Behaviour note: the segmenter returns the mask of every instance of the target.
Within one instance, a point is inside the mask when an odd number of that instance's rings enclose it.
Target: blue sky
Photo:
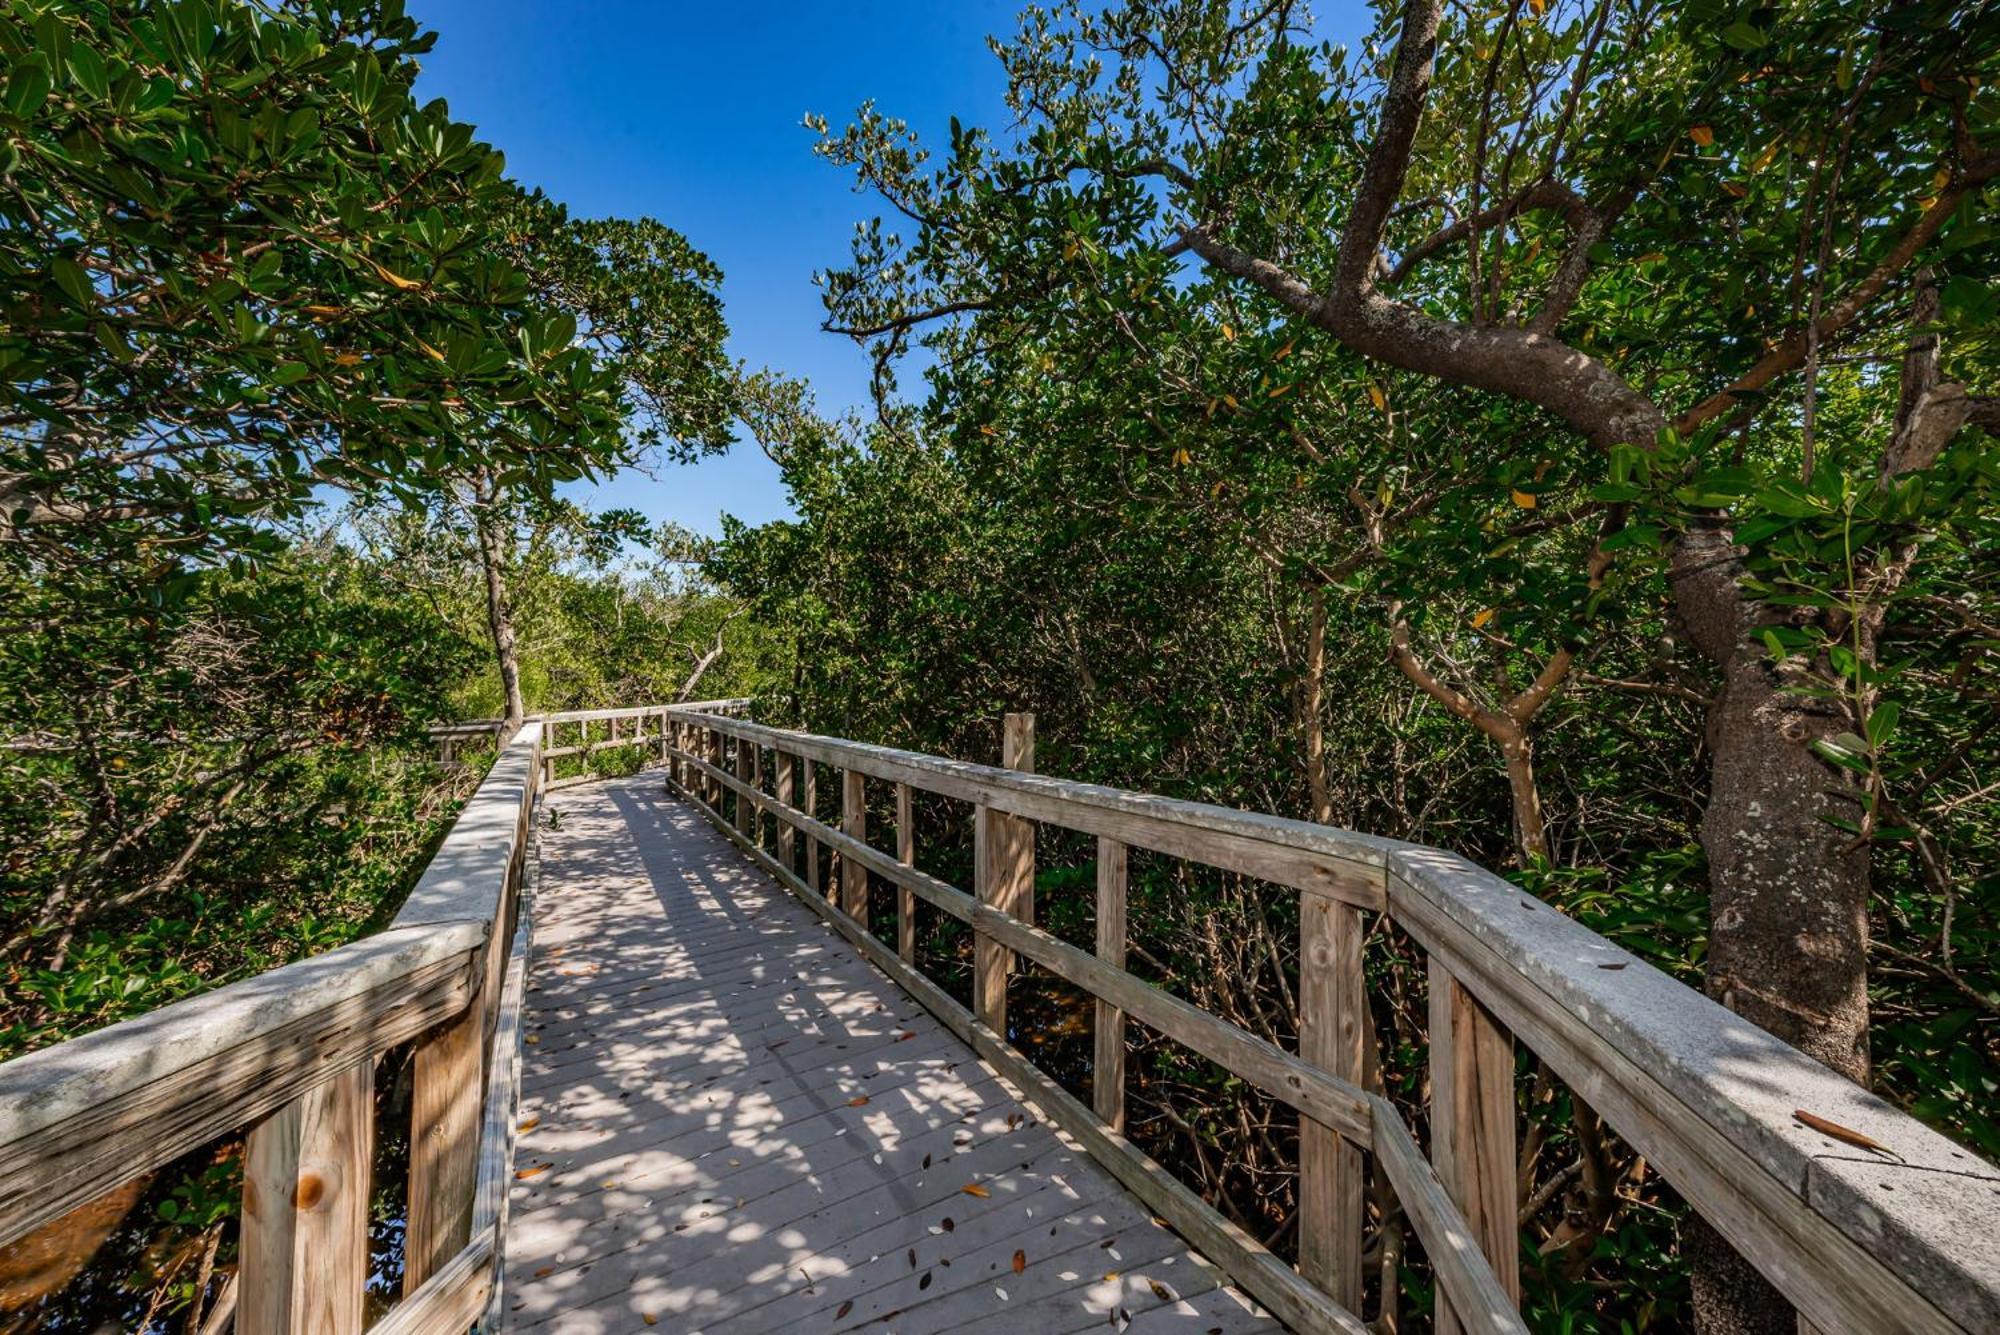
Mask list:
[[[589,216],[650,214],[677,228],[722,266],[731,355],[808,379],[828,412],[866,401],[866,358],[849,340],[819,332],[822,311],[810,274],[844,261],[853,224],[879,210],[842,172],[814,158],[802,115],[817,111],[839,126],[868,97],[940,143],[950,116],[998,128],[1006,123],[999,66],[984,46],[986,34],[1012,31],[1017,0],[857,0],[640,3],[636,0],[410,0],[411,15],[441,34],[418,87],[421,96],[439,96],[507,155],[511,174]],[[775,470],[753,446],[690,467],[662,466],[656,479],[628,473],[589,492],[594,504],[628,506],[711,533],[724,510],[754,524],[788,513]]]

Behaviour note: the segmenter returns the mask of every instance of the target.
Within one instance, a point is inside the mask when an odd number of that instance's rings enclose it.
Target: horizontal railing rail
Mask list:
[[[1285,1322],[1300,1331],[1358,1330],[1364,1163],[1386,1176],[1436,1270],[1441,1331],[1520,1329],[1514,1045],[1525,1045],[1586,1101],[1799,1310],[1802,1328],[1829,1331],[1976,1331],[2000,1328],[2000,1169],[1488,871],[1447,852],[1298,821],[1031,774],[1032,742],[1010,715],[1008,767],[987,766],[760,725],[726,713],[663,707],[669,785],[1042,1106],[1101,1162]],[[1123,968],[1126,856],[1140,848],[1288,887],[1300,893],[1299,1052],[1290,1052],[1150,985]],[[1123,1024],[1130,1017],[1205,1056],[1301,1113],[1298,1262],[1295,1269],[1236,1227],[1123,1137]],[[1366,914],[1386,915],[1429,955],[1431,1139],[1426,1157],[1396,1108],[1366,1085],[1362,1047],[1368,1021],[1360,962]],[[1006,1038],[1007,977],[1016,953],[1091,995],[1099,1021],[1091,1106],[1070,1095]],[[1082,951],[1036,926],[1033,897],[1036,824],[1097,836],[1097,950]],[[975,886],[969,893],[917,868],[911,817],[914,791],[954,798],[973,807]],[[974,934],[974,1004],[969,1011],[914,967],[917,900],[969,924]],[[897,847],[893,856],[867,842],[868,780],[894,785]],[[878,940],[866,924],[868,874],[897,887],[897,942]],[[839,770],[840,826],[817,820],[816,767]],[[832,859],[822,893],[821,851]]]

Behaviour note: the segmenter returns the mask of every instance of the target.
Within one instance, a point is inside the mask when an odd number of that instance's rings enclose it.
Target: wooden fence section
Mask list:
[[[0,1246],[221,1135],[245,1131],[240,1263],[227,1303],[242,1335],[306,1331],[359,1335],[364,1317],[376,1062],[388,1048],[416,1039],[404,1300],[372,1328],[385,1333],[460,1332],[484,1316],[496,1292],[495,1264],[511,1147],[528,921],[519,912],[544,725],[531,721],[504,746],[388,931],[0,1065]]]
[[[1391,1184],[1437,1272],[1440,1331],[1519,1330],[1514,1046],[1530,1048],[1638,1151],[1799,1309],[1802,1331],[2000,1330],[2000,1170],[1485,870],[1448,853],[1312,824],[1037,776],[1023,722],[1009,720],[1004,768],[772,728],[707,711],[657,707],[632,713],[663,719],[669,782],[868,957],[1026,1092],[1128,1186],[1297,1331],[1358,1331],[1363,1178],[1369,1164]],[[1126,853],[1141,848],[1267,881],[1301,895],[1299,1052],[1289,1052],[1149,985],[1123,969]],[[1123,1137],[1123,1022],[1132,1017],[1293,1107],[1302,1116],[1299,1263],[1296,1270],[1226,1220]],[[1360,962],[1366,914],[1387,914],[1430,956],[1431,1143],[1427,1157],[1392,1104],[1366,1088],[1361,1064],[1367,1013]],[[1099,1030],[1092,1107],[1063,1090],[1008,1040],[1004,1022],[1009,958],[1021,955],[1094,997]],[[1075,948],[1034,925],[1035,826],[1074,830],[1098,838],[1096,952]],[[910,828],[911,793],[920,789],[972,806],[975,884],[969,893],[919,869]],[[916,900],[971,925],[975,946],[975,1006],[966,1009],[913,967]],[[867,782],[893,785],[898,821],[894,855],[866,842]],[[868,873],[897,887],[897,940],[877,940],[864,921]],[[838,828],[813,817],[816,766],[839,769],[843,816]],[[1846,1128],[1878,1148],[1815,1131],[1797,1112]],[[834,854],[835,882],[820,893],[818,847]]]

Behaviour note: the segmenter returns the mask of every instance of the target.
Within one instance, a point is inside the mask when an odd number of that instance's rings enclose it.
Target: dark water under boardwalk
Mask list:
[[[508,1230],[505,1307],[514,1330],[732,1332],[861,1329],[881,1332],[1155,1330],[1205,1335],[1281,1329],[1069,1142],[1039,1121],[969,1050],[648,774],[553,795],[561,827],[543,833],[518,1154]]]

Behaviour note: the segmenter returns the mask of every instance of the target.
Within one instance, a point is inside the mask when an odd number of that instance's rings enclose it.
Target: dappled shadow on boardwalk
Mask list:
[[[953,1037],[688,808],[665,795],[656,774],[561,793],[561,828],[544,833],[517,1168],[512,1190],[504,1304],[512,1330],[748,1332],[790,1329],[1064,1331],[1102,1328],[1122,1310],[1140,1330],[1275,1330],[1090,1162],[1042,1125]]]

